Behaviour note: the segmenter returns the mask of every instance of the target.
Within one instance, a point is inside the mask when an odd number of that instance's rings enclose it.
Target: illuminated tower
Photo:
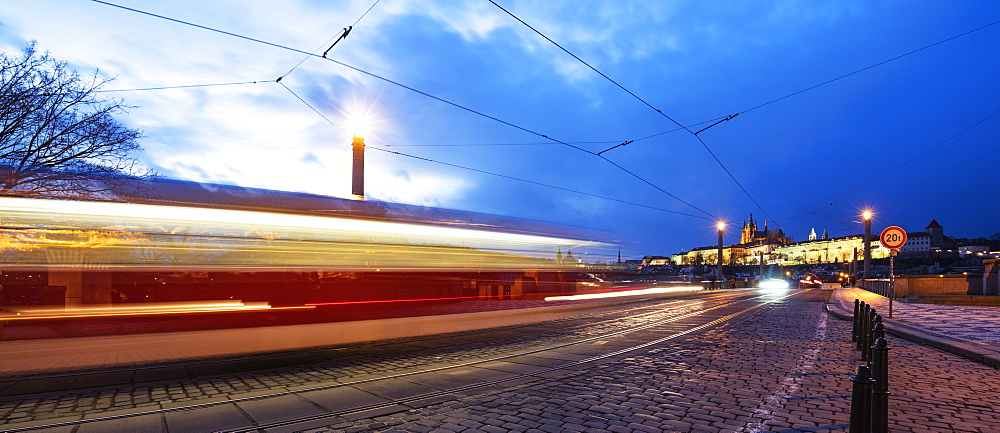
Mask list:
[[[754,241],[756,236],[757,230],[757,226],[753,219],[751,211],[749,216],[749,220],[744,223],[741,234],[740,243],[748,243]]]

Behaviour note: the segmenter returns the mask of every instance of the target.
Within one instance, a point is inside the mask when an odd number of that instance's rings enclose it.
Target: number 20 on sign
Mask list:
[[[906,244],[907,238],[906,232],[900,227],[896,226],[892,226],[884,229],[881,234],[880,239],[882,246],[888,249],[897,249]]]

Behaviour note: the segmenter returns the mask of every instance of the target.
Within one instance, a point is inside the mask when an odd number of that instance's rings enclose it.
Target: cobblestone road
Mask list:
[[[52,382],[51,391],[26,395],[17,395],[48,384],[35,381],[5,381],[0,384],[0,392],[8,395],[0,399],[0,426],[52,422],[82,417],[96,417],[108,412],[155,410],[193,404],[242,398],[252,394],[269,393],[354,381],[497,357],[502,355],[623,330],[666,318],[701,310],[706,307],[732,301],[732,296],[753,296],[736,294],[726,295],[705,294],[694,299],[644,302],[581,312],[578,318],[530,326],[509,327],[490,331],[461,333],[431,338],[376,342],[311,351],[295,352],[291,356],[273,359],[237,359],[148,370],[111,372],[79,377],[57,375],[42,382]],[[138,385],[129,384],[138,381],[145,382]]]
[[[850,324],[822,311],[831,291],[809,290],[759,308],[720,325],[635,352],[563,370],[541,371],[510,382],[495,383],[483,391],[448,392],[437,397],[383,405],[365,412],[339,412],[335,419],[272,431],[345,432],[560,432],[564,431],[665,432],[847,431],[850,402],[850,373],[861,363],[850,339]],[[425,349],[428,341],[398,341],[400,354],[374,344],[369,348],[379,357],[335,363],[330,359],[306,368],[269,367],[251,374],[231,374],[237,363],[202,365],[203,373],[218,376],[191,380],[164,380],[144,386],[109,387],[11,400],[0,403],[0,430],[9,427],[145,409],[164,409],[205,402],[226,403],[197,410],[171,411],[125,419],[109,424],[95,423],[45,430],[73,433],[120,431],[179,432],[215,431],[245,424],[249,418],[262,423],[315,413],[321,408],[301,397],[350,407],[385,401],[410,392],[392,387],[431,389],[425,385],[457,383],[458,373],[358,386],[329,394],[314,392],[268,400],[227,403],[233,399],[345,379],[356,379],[451,363],[488,354],[530,347],[537,335],[509,328],[485,340],[477,334],[453,335],[455,347],[405,353],[410,348]],[[995,432],[1000,420],[1000,370],[912,342],[890,337],[890,424],[893,432]],[[543,325],[579,337],[638,325],[705,306],[707,297],[684,303],[677,310],[632,310],[631,314],[649,315],[645,319],[627,318],[610,324],[602,314],[591,318],[598,321],[581,329],[560,322]],[[634,345],[672,335],[694,325],[667,323],[631,334],[623,341],[603,337],[578,350],[592,351],[594,345]],[[513,361],[481,365],[477,374],[491,375],[508,368],[530,367]],[[733,313],[720,310],[707,314],[698,324]],[[724,295],[736,299],[755,295],[747,292]],[[109,376],[85,379],[107,384]]]
[[[554,432],[571,431],[654,432],[847,431],[851,392],[848,376],[860,362],[850,340],[850,324],[827,315],[814,295],[811,303],[795,298],[681,341],[623,359],[583,368],[511,389],[501,390],[434,405],[307,430],[311,433],[375,431],[436,432]],[[892,432],[995,432],[1000,423],[1000,375],[998,369],[901,339],[890,339],[890,425]]]

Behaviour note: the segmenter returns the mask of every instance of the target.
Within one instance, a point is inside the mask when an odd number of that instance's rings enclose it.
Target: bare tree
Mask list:
[[[127,128],[115,119],[114,115],[126,112],[128,107],[122,101],[102,99],[97,92],[108,80],[98,78],[97,72],[86,82],[64,62],[53,59],[48,53],[38,54],[34,42],[28,44],[19,57],[10,57],[0,52],[0,195],[93,198],[114,198],[122,193],[127,194],[142,183],[139,179],[153,175],[143,168],[135,155],[142,149],[136,141],[142,136],[140,131]]]

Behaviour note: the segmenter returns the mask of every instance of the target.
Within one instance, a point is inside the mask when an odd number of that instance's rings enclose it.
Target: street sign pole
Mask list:
[[[893,303],[895,294],[894,258],[898,253],[898,249],[906,244],[907,236],[906,231],[897,226],[891,226],[883,230],[880,237],[880,241],[882,246],[890,250],[890,285],[888,293],[889,301],[888,318],[892,318],[893,310]]]
[[[888,318],[892,319],[893,313],[893,303],[895,295],[895,287],[894,264],[894,257],[898,254],[897,250],[894,249],[890,251],[890,290],[888,314]]]

